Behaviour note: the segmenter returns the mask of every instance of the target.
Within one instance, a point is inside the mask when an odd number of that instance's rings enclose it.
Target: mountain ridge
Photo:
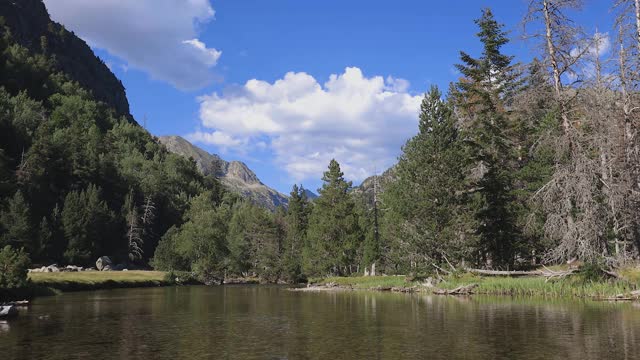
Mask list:
[[[255,173],[244,163],[240,161],[226,161],[216,154],[212,154],[193,144],[180,136],[174,135],[158,137],[159,142],[163,144],[169,151],[188,158],[193,158],[199,170],[205,175],[212,175],[219,179],[224,186],[257,204],[265,207],[274,212],[278,206],[288,206],[288,197],[262,183]]]

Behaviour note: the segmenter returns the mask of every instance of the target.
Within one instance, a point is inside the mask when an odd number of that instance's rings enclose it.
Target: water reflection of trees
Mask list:
[[[398,358],[535,359],[564,358],[569,359],[634,358],[639,350],[640,313],[631,305],[585,302],[479,297],[462,298],[382,293],[356,292],[305,293],[287,291],[277,287],[184,287],[109,291],[101,293],[70,294],[46,300],[33,310],[37,313],[21,318],[6,331],[0,323],[0,352],[9,350],[10,358],[25,359],[37,358],[66,359],[95,357],[107,351],[114,358],[176,359],[209,358],[317,358],[340,359],[363,358]],[[37,319],[43,313],[52,314],[48,320]]]

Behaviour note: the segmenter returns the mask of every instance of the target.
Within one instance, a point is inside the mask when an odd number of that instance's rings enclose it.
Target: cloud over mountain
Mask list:
[[[104,49],[126,62],[127,66],[147,72],[152,78],[168,82],[180,89],[197,89],[209,84],[214,79],[210,68],[215,66],[222,52],[208,46],[198,38],[198,25],[211,21],[214,17],[215,13],[208,0],[101,0],[97,1],[77,0],[44,0],[53,19],[63,24],[95,47]]]
[[[320,84],[313,76],[303,72],[289,72],[283,78],[271,83],[255,79],[247,81],[244,85],[231,88],[222,93],[214,93],[200,97],[200,119],[203,130],[190,135],[191,140],[227,148],[265,147],[275,155],[275,163],[285,169],[295,180],[318,179],[332,157],[341,163],[346,174],[350,179],[361,180],[373,173],[375,167],[383,170],[394,163],[401,147],[407,139],[417,132],[417,117],[421,96],[408,93],[409,83],[403,79],[378,76],[366,77],[358,67],[349,67],[341,74],[332,74],[324,84]]]

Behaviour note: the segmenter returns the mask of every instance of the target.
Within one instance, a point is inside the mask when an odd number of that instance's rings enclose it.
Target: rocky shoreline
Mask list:
[[[63,267],[57,264],[53,264],[46,266],[37,267],[37,268],[28,269],[28,273],[36,273],[43,272],[41,273],[54,272],[71,272],[94,271],[129,271],[129,266],[126,264],[114,264],[110,257],[106,256],[100,256],[96,261],[96,267],[85,267],[73,265],[67,265]]]

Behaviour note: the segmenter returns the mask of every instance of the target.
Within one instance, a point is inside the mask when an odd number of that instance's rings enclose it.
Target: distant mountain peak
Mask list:
[[[308,189],[304,188],[304,192],[308,200],[313,200],[319,197],[319,195],[318,195],[312,191]]]
[[[194,160],[199,170],[206,175],[213,175],[219,179],[228,189],[241,195],[257,204],[265,207],[271,210],[275,210],[279,206],[286,206],[288,203],[288,198],[284,195],[273,189],[263,184],[256,175],[245,163],[238,161],[227,162],[216,154],[211,154],[204,150],[192,144],[181,136],[173,135],[159,137],[159,141],[166,146],[169,151]]]

